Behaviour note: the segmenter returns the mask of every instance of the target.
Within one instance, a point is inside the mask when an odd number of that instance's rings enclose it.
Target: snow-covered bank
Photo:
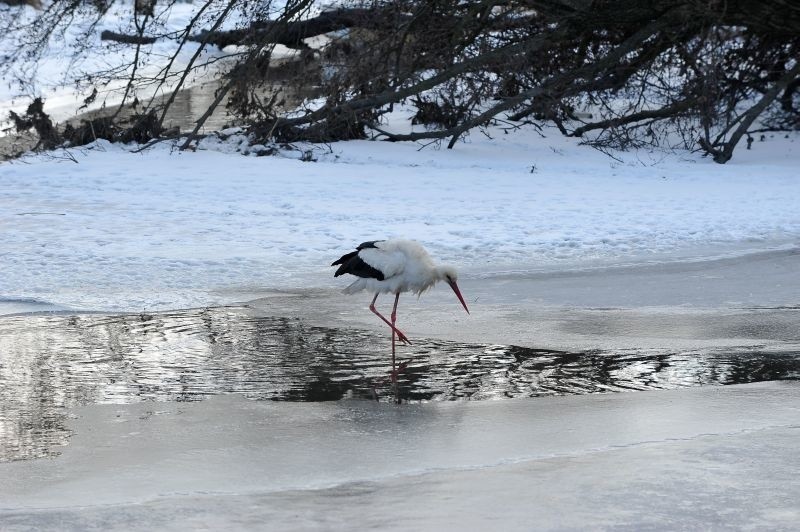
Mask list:
[[[227,302],[220,293],[304,286],[337,286],[329,277],[328,263],[356,242],[390,236],[405,236],[422,240],[438,258],[457,264],[469,277],[515,270],[549,271],[641,261],[665,261],[795,246],[800,238],[800,157],[794,137],[773,139],[737,153],[737,159],[723,166],[686,154],[622,154],[622,163],[550,131],[545,139],[534,133],[485,138],[476,134],[453,150],[424,149],[409,143],[348,142],[317,150],[314,164],[283,157],[247,157],[222,151],[227,145],[195,153],[176,153],[161,145],[140,155],[105,143],[71,152],[75,160],[40,156],[0,166],[0,297],[30,298],[81,309],[130,310],[177,308]]]
[[[76,434],[58,459],[0,464],[0,520],[3,530],[51,529],[172,530],[202,527],[218,530],[251,529],[323,529],[370,526],[386,529],[479,529],[489,525],[506,530],[553,529],[696,529],[721,528],[789,530],[800,520],[794,465],[800,458],[795,442],[800,428],[800,387],[796,382],[770,383],[666,391],[542,398],[534,400],[423,404],[403,407],[359,401],[316,404],[255,402],[228,395],[197,403],[146,403],[134,405],[99,405],[77,409],[72,424]]]

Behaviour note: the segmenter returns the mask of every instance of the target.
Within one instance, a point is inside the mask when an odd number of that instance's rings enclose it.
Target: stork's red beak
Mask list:
[[[450,286],[468,314],[469,314],[469,310],[462,295],[456,282],[454,281],[447,281]]]

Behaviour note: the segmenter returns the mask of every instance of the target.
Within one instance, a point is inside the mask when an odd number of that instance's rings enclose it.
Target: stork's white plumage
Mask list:
[[[419,294],[429,289],[439,281],[444,281],[448,283],[467,312],[469,311],[457,284],[457,272],[452,266],[436,265],[422,245],[415,241],[402,239],[363,242],[355,251],[344,255],[331,264],[339,267],[335,273],[335,277],[345,274],[355,275],[359,278],[343,290],[345,294],[351,294],[364,290],[376,294],[368,308],[392,328],[392,342],[393,380],[396,376],[395,363],[395,336],[405,343],[411,343],[405,335],[395,327],[399,294],[408,291]],[[395,301],[390,321],[376,310],[375,303],[380,293],[395,293]]]

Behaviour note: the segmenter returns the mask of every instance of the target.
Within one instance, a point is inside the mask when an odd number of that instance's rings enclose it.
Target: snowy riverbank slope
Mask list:
[[[509,273],[584,269],[588,267],[703,258],[772,249],[792,249],[800,242],[800,153],[796,136],[756,142],[750,151],[742,149],[728,165],[718,165],[689,153],[620,153],[620,162],[549,130],[544,138],[532,131],[509,136],[496,131],[493,139],[476,133],[453,150],[366,141],[335,144],[315,151],[316,162],[302,162],[290,157],[246,157],[229,152],[232,144],[205,143],[209,149],[181,154],[161,145],[140,154],[104,143],[71,151],[72,158],[34,156],[0,166],[0,298],[10,310],[11,301],[32,300],[78,309],[141,311],[227,303],[226,293],[297,287],[341,287],[346,281],[330,279],[329,262],[361,241],[397,236],[421,239],[437,258],[457,265],[467,279]]]

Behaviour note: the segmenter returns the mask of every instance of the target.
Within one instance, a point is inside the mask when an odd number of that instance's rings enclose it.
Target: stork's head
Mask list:
[[[463,306],[466,312],[469,314],[469,310],[461,293],[457,284],[457,273],[454,267],[448,266],[441,266],[437,268],[437,275],[438,279],[447,282]]]

